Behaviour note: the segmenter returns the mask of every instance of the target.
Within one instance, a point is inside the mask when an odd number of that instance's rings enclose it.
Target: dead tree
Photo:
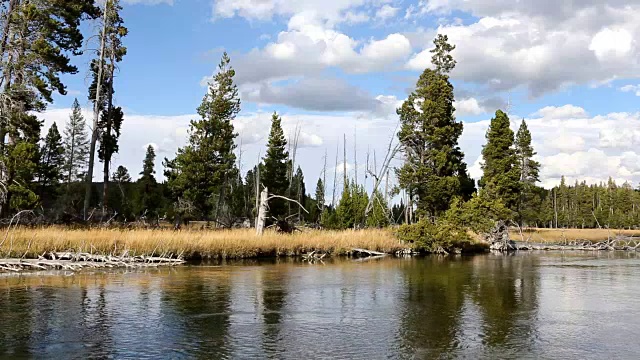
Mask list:
[[[265,187],[262,191],[260,195],[260,203],[258,213],[256,220],[256,235],[260,236],[263,234],[266,221],[268,213],[268,201],[272,199],[277,198],[283,199],[296,204],[303,210],[308,214],[310,213],[304,208],[304,206],[297,201],[283,196],[273,194],[269,195],[268,190],[269,189]],[[285,226],[282,222],[283,220],[278,220],[277,224],[282,231],[287,232],[291,232],[293,231],[286,220],[284,220],[286,224]]]

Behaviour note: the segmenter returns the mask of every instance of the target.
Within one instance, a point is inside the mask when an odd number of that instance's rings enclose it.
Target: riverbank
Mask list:
[[[510,229],[510,239],[516,241],[526,241],[534,243],[548,243],[561,244],[566,242],[579,241],[598,242],[621,236],[626,237],[640,237],[640,230],[597,229],[559,229],[537,228],[525,228],[522,234],[516,229]]]
[[[180,257],[186,260],[209,259],[236,259],[275,256],[298,256],[314,251],[324,252],[334,255],[347,255],[356,248],[392,254],[410,248],[396,239],[392,230],[380,229],[333,231],[311,230],[290,235],[268,231],[262,236],[256,236],[254,229],[180,231],[139,229],[133,230],[107,229],[73,230],[52,227],[50,228],[20,228],[9,231],[7,235],[0,238],[0,258],[37,258],[45,253],[71,251],[75,252],[118,256],[125,252],[132,256],[140,255],[153,256]]]

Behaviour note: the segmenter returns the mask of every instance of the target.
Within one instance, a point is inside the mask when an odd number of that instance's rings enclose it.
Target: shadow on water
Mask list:
[[[628,334],[640,336],[640,314],[631,300],[640,296],[640,285],[629,281],[640,263],[638,258],[621,255],[563,254],[496,255],[366,260],[334,259],[311,265],[295,259],[273,259],[201,264],[169,269],[135,271],[83,272],[70,276],[0,276],[0,358],[268,358],[289,359],[312,358],[349,358],[362,359],[385,358],[572,358],[623,357],[640,348],[636,346],[621,351],[621,341],[604,321],[623,323]],[[600,339],[606,346],[592,344],[594,338]],[[603,293],[612,296],[603,301]]]

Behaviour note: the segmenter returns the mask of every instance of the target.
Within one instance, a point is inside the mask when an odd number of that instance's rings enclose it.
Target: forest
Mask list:
[[[447,35],[438,35],[434,41],[432,65],[419,76],[415,89],[397,110],[399,129],[380,168],[367,165],[365,176],[374,180],[370,187],[341,171],[342,190],[337,192],[338,158],[331,174],[326,161],[320,179],[305,179],[301,164],[296,162],[297,139],[284,136],[281,116],[274,112],[263,158],[246,173],[240,173],[234,120],[242,108],[231,59],[225,52],[197,111],[198,118],[191,120],[188,141],[173,157],[163,159],[163,174],[155,174],[156,153],[152,145],[139,157],[144,167],[136,181],[125,167],[113,165],[125,116],[121,104],[115,104],[118,65],[127,54],[126,39],[128,33],[118,0],[108,0],[102,6],[93,0],[6,0],[2,2],[0,53],[0,77],[0,217],[7,219],[20,212],[32,211],[42,224],[85,224],[93,222],[158,226],[161,222],[174,224],[176,228],[191,221],[202,221],[213,228],[255,227],[262,189],[276,196],[269,201],[267,223],[287,222],[299,226],[327,229],[359,229],[423,223],[478,227],[488,226],[487,221],[509,220],[521,226],[556,228],[634,228],[640,219],[640,193],[630,184],[576,182],[545,189],[539,186],[540,164],[536,161],[530,132],[524,119],[514,133],[509,115],[498,109],[490,124],[483,149],[483,176],[477,183],[469,175],[459,141],[464,124],[456,119],[454,89],[449,77],[456,64]],[[77,98],[65,124],[54,124],[43,134],[43,120],[39,117],[53,101],[53,93],[67,94],[61,75],[81,76],[72,59],[86,50],[83,45],[87,37],[96,38],[97,46],[91,52],[89,100],[92,105],[92,118],[85,118]],[[82,34],[81,23],[99,24],[97,34]],[[100,165],[101,180],[91,176]],[[328,181],[334,183],[332,194],[326,191]],[[343,164],[348,158],[345,139]]]

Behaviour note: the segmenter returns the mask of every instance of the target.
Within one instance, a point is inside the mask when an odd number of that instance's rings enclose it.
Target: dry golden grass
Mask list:
[[[524,229],[523,236],[525,240],[530,239],[529,241],[537,243],[557,243],[565,241],[571,241],[578,240],[598,242],[608,239],[609,236],[614,237],[618,235],[629,236],[640,236],[640,230],[629,230],[585,229]],[[522,237],[517,229],[511,229],[510,234],[511,239],[517,241],[521,241]]]
[[[186,259],[199,258],[245,258],[263,256],[297,255],[314,250],[328,251],[334,254],[343,254],[355,247],[384,252],[393,252],[404,248],[390,230],[332,231],[307,231],[290,235],[267,232],[261,237],[256,236],[254,229],[209,231],[135,230],[111,230],[107,229],[71,230],[51,227],[36,229],[18,228],[9,232],[6,238],[4,232],[0,237],[0,243],[4,242],[0,247],[0,257],[24,257],[32,258],[49,251],[74,251],[106,254],[110,253],[119,254],[126,250],[131,254],[159,255],[164,254],[182,254]]]

